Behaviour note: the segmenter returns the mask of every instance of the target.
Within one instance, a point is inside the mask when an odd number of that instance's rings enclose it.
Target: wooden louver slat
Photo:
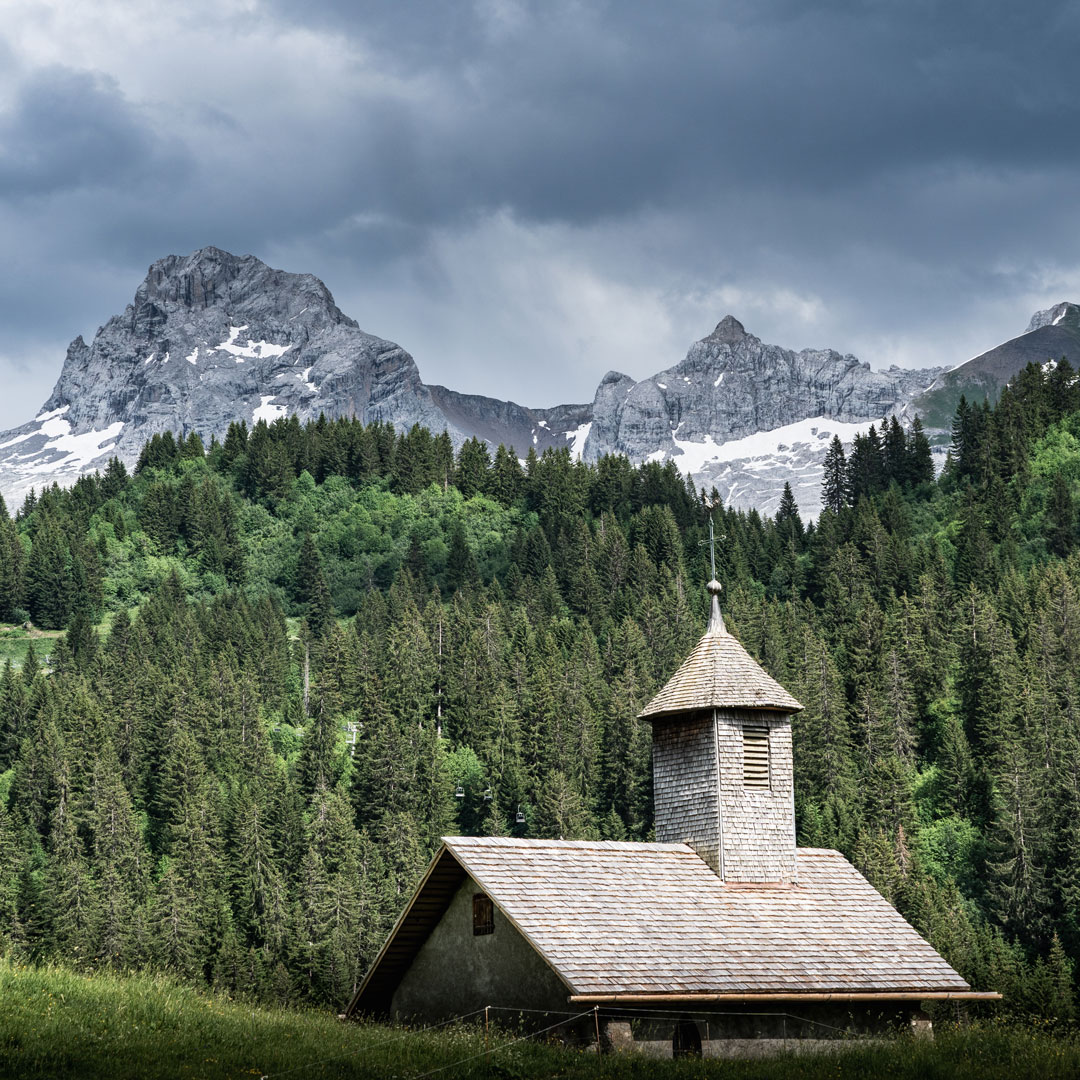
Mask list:
[[[743,736],[744,788],[767,791],[770,787],[769,730],[763,727],[743,727]]]

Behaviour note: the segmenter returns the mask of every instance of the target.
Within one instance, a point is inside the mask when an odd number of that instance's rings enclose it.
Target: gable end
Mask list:
[[[466,876],[465,870],[444,845],[437,854],[417,888],[410,903],[399,918],[383,947],[345,1011],[347,1018],[357,1013],[384,1015],[388,1013],[393,994],[414,958],[446,911]]]

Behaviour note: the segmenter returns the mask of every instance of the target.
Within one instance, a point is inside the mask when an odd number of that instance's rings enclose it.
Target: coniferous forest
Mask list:
[[[1067,363],[1023,371],[995,404],[960,402],[945,470],[936,481],[926,436],[891,421],[828,453],[822,517],[806,524],[789,489],[775,518],[714,507],[715,495],[689,486],[672,464],[575,463],[565,450],[519,460],[472,440],[455,452],[447,436],[350,421],[234,425],[222,443],[155,435],[131,475],[120,465],[0,511],[0,621],[67,632],[38,640],[0,675],[0,943],[9,956],[96,968],[150,968],[266,1000],[342,1004],[362,976],[443,833],[456,832],[543,837],[650,838],[650,729],[634,717],[704,632],[710,515],[728,628],[807,708],[794,718],[799,843],[841,849],[976,988],[1002,990],[1010,1010],[1072,1018],[1080,921],[1080,388]]]

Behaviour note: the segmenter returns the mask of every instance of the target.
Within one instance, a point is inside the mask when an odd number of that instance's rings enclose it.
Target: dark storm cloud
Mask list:
[[[148,120],[130,106],[111,79],[59,67],[36,71],[22,84],[12,108],[0,117],[0,198],[42,197],[86,187],[105,188],[172,175],[174,182],[182,164],[174,151],[167,151]]]
[[[483,19],[484,6],[453,5],[434,19],[430,3],[350,4],[330,2],[314,5],[315,16],[356,34],[393,67],[437,72],[453,94],[446,110],[392,117],[365,132],[394,182],[379,184],[369,195],[387,212],[437,219],[476,206],[504,205],[537,219],[590,220],[676,199],[735,198],[748,185],[778,192],[845,192],[893,170],[913,171],[947,165],[988,168],[1075,164],[1080,148],[1067,134],[1080,118],[1074,5],[922,4],[574,4],[546,2],[521,6],[519,19]],[[284,15],[311,19],[312,5],[278,4]]]

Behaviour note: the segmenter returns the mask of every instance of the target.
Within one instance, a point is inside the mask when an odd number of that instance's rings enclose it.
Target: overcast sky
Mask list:
[[[766,342],[852,351],[875,366],[955,364],[1023,330],[1032,311],[1080,295],[1080,62],[1080,3],[902,0],[541,0],[0,0],[0,378],[0,429],[31,418],[57,378],[68,342],[124,308],[152,260],[212,244],[324,279],[345,313],[413,352],[425,380],[539,405],[590,400],[597,382],[612,367],[639,378],[670,365],[729,311]]]

